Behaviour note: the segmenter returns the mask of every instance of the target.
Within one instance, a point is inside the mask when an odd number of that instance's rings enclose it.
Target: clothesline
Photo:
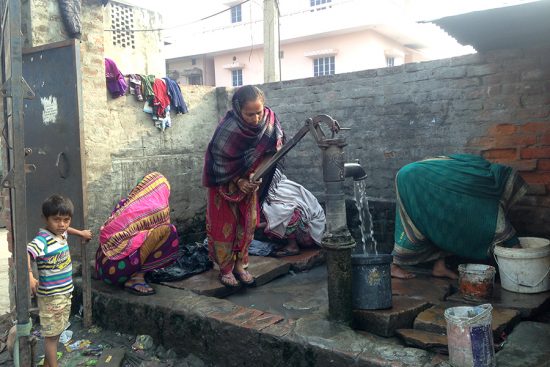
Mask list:
[[[118,68],[115,62],[111,59],[105,57],[105,72],[107,88],[114,99],[129,93],[135,96],[138,101],[144,101],[144,106],[143,111],[152,115],[155,126],[163,131],[171,125],[170,111],[180,114],[186,114],[188,110],[179,85],[173,80],[169,78],[156,78],[155,75],[129,74],[124,75]]]

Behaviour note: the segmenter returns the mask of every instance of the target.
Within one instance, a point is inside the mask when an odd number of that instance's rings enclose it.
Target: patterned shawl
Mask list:
[[[258,126],[253,126],[243,121],[235,111],[228,111],[218,126],[207,148],[203,173],[203,186],[210,187],[225,184],[235,177],[244,175],[266,152],[274,151],[283,143],[283,132],[279,121],[274,112],[269,107],[264,107],[264,119]]]
[[[150,230],[161,225],[170,224],[170,213],[169,204],[170,186],[166,178],[158,172],[154,172],[145,176],[131,192],[128,197],[117,205],[109,218],[101,228],[99,242],[104,255],[112,260],[119,260],[124,258],[139,249],[149,234]]]

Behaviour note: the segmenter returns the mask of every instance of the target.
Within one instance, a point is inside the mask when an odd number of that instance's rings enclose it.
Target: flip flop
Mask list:
[[[127,286],[125,286],[125,290],[132,294],[142,296],[152,295],[156,293],[154,289],[150,287],[150,285],[144,282],[139,282],[141,283],[135,283],[131,285]],[[147,288],[147,287],[151,289],[146,291],[141,291],[136,288],[139,286]]]
[[[256,280],[255,279],[248,271],[244,270],[243,272],[233,272],[234,275],[238,281],[239,281],[246,286],[251,286],[255,285]]]
[[[300,250],[299,249],[295,250],[291,250],[286,248],[283,248],[283,249],[275,251],[273,254],[274,257],[283,257],[294,256],[300,254]]]

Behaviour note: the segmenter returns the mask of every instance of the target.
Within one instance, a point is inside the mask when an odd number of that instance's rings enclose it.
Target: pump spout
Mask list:
[[[352,177],[354,181],[358,181],[363,180],[367,178],[367,174],[363,168],[359,163],[360,162],[357,162],[353,163],[345,163],[344,166],[344,176],[347,177]]]

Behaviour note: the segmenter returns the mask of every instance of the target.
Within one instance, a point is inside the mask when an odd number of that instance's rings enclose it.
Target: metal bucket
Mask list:
[[[354,309],[365,309],[370,310],[392,308],[391,274],[390,269],[393,257],[388,254],[352,254],[352,305]]]

